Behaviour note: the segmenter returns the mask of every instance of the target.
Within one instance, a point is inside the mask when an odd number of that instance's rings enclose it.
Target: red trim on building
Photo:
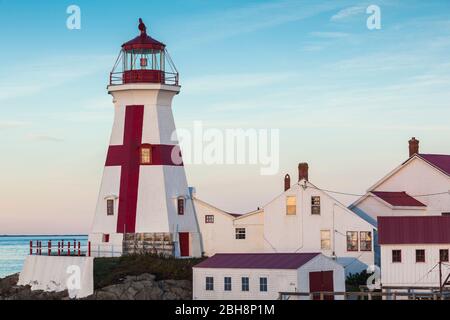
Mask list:
[[[426,205],[409,195],[405,192],[391,192],[375,191],[371,191],[371,193],[393,206],[419,207],[426,207]]]
[[[450,216],[417,216],[411,217],[378,217],[378,242],[383,245],[392,244],[450,244]]]
[[[217,254],[194,266],[196,268],[226,268],[259,269],[297,269],[321,253],[236,253],[234,254]]]
[[[419,154],[419,158],[420,157],[445,173],[445,174],[450,175],[450,155],[429,154]]]

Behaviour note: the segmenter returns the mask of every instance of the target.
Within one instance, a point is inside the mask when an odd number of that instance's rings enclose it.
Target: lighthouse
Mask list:
[[[93,255],[102,256],[119,256],[125,254],[154,253],[180,257],[197,257],[202,255],[200,235],[191,192],[188,185],[175,131],[175,125],[172,110],[172,99],[180,92],[179,75],[163,43],[156,40],[149,36],[145,24],[139,19],[139,36],[123,44],[118,58],[110,75],[110,81],[107,87],[108,93],[112,95],[114,107],[114,120],[92,227],[89,236]]]

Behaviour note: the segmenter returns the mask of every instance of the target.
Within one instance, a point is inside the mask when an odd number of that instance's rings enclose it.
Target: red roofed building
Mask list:
[[[440,290],[441,284],[445,290],[448,286],[444,285],[450,274],[449,256],[450,244],[450,216],[406,216],[402,217],[378,217],[378,239],[381,249],[381,280],[384,290],[391,290],[402,291],[401,288],[411,287],[434,288],[430,290]]]
[[[323,292],[345,292],[345,274],[344,267],[332,259],[327,257],[320,253],[244,253],[238,254],[230,253],[228,254],[217,254],[193,267],[193,299],[210,300],[274,300],[279,298],[281,292],[289,293],[302,292],[306,293]],[[309,295],[301,298],[309,300]]]
[[[368,189],[367,193],[350,206],[353,211],[364,217],[375,225],[377,217],[382,216],[438,216],[450,214],[450,155],[432,154],[423,154],[419,152],[419,141],[413,137],[409,142],[409,158],[404,162]]]

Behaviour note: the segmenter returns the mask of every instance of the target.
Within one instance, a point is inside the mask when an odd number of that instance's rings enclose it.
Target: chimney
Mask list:
[[[286,174],[284,180],[284,191],[286,191],[290,189],[291,185],[290,179],[290,175],[288,174]]]
[[[299,180],[297,181],[300,181],[304,179],[307,181],[308,181],[308,164],[306,163],[300,163],[298,166]]]
[[[419,154],[419,140],[418,140],[414,137],[410,140],[409,141],[409,157],[411,157],[415,155],[415,154]]]

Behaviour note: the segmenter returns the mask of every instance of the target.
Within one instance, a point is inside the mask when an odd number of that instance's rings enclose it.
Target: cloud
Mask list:
[[[22,127],[28,125],[28,123],[27,122],[17,121],[0,121],[0,130],[2,129],[6,129]]]
[[[35,61],[31,64],[12,65],[12,66],[7,65],[0,70],[0,79],[6,79],[0,82],[0,101],[15,98],[37,94],[48,89],[60,86],[60,85],[100,72],[109,72],[111,61],[114,61],[114,57],[109,55],[99,55],[97,56],[87,55],[85,56],[79,56],[51,57],[41,61]],[[14,73],[14,80],[9,76]]]
[[[331,17],[330,21],[337,22],[348,19],[348,18],[364,13],[366,9],[364,6],[353,6],[341,10],[337,13]]]
[[[63,142],[64,140],[63,138],[49,135],[45,134],[29,134],[28,136],[27,134],[27,139],[35,141],[52,142]]]

